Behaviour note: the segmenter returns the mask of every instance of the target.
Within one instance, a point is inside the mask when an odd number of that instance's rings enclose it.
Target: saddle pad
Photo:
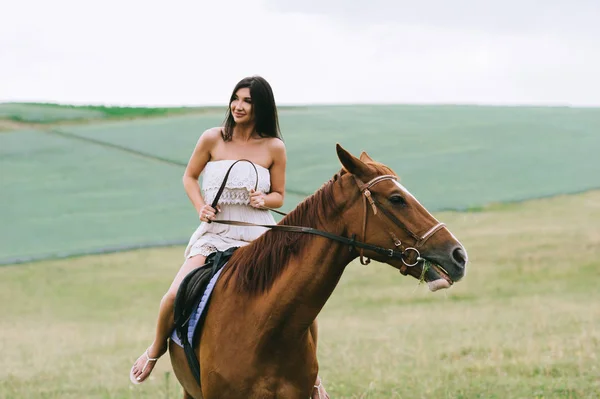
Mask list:
[[[188,327],[187,335],[189,343],[193,343],[193,339],[195,331],[199,320],[206,308],[209,299],[215,285],[223,269],[222,267],[213,277],[209,282],[203,294],[200,302],[197,309],[194,310],[190,316],[190,319]],[[172,331],[171,340],[182,348],[183,346],[178,336],[176,331]]]

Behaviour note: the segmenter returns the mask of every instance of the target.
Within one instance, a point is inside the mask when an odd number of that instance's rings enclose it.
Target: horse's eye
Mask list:
[[[404,206],[407,204],[405,199],[403,196],[396,194],[394,195],[392,195],[389,199],[390,202],[395,205]]]

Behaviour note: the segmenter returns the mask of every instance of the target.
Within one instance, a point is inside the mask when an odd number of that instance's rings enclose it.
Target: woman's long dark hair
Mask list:
[[[282,139],[280,130],[276,105],[272,89],[269,83],[263,78],[259,76],[251,76],[243,79],[236,85],[230,97],[229,104],[224,123],[223,138],[226,141],[231,141],[235,124],[231,110],[231,103],[234,101],[237,91],[242,88],[249,88],[251,97],[255,123],[255,129],[260,137],[272,137]]]

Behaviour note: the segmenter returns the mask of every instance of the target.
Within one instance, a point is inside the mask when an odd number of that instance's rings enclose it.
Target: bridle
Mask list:
[[[395,225],[402,229],[416,241],[413,246],[404,248],[402,243],[391,229],[388,232],[396,248],[400,249],[401,258],[403,265],[400,270],[404,274],[406,274],[406,268],[415,266],[423,260],[418,249],[422,247],[428,239],[438,231],[445,227],[444,223],[439,222],[428,230],[423,235],[418,236],[412,232],[409,228],[387,209],[374,197],[369,189],[382,181],[391,180],[397,181],[397,177],[393,175],[381,175],[376,177],[365,183],[354,175],[353,176],[363,197],[363,208],[362,241],[366,239],[367,220],[368,210],[367,201],[370,204],[374,214],[386,225],[386,222],[378,211],[379,210]],[[414,251],[416,255],[415,263],[408,263],[405,259],[410,251]],[[366,265],[370,263],[370,259],[364,257],[364,249],[359,250],[361,264]]]
[[[363,208],[362,241],[357,241],[354,234],[349,238],[309,227],[286,225],[272,225],[256,224],[247,222],[226,220],[214,220],[207,223],[214,223],[239,226],[262,227],[277,231],[304,233],[322,236],[344,244],[350,246],[350,250],[358,247],[361,264],[366,265],[370,263],[370,259],[364,256],[364,250],[371,251],[390,258],[400,259],[403,264],[399,270],[403,275],[407,275],[407,268],[413,267],[423,261],[419,249],[437,232],[446,226],[440,221],[420,236],[413,233],[410,229],[373,197],[370,188],[383,181],[390,180],[398,181],[395,175],[380,175],[365,183],[352,174],[363,197]],[[390,228],[388,233],[397,249],[381,247],[364,242],[366,238],[368,208],[367,201],[371,206],[374,214],[385,224],[386,222],[378,211],[384,214],[392,223],[406,232],[416,242],[413,246],[405,247]],[[258,172],[255,165],[251,161],[244,159],[239,159],[230,166],[218,191],[212,203],[212,207],[216,210],[219,199],[224,189],[230,172],[234,165],[241,161],[249,162],[256,170],[258,186]],[[406,262],[411,250],[416,254],[415,262],[411,263]],[[274,211],[282,215],[287,214],[264,206],[263,209]]]

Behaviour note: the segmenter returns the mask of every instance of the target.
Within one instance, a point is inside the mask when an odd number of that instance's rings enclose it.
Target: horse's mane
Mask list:
[[[313,236],[309,234],[269,230],[250,244],[235,251],[225,268],[231,271],[225,279],[227,285],[232,278],[237,291],[255,295],[265,292],[271,287],[276,279],[287,267],[291,258],[301,252]],[[278,224],[311,227],[315,227],[318,221],[335,219],[339,210],[333,196],[334,183],[343,172],[339,172],[312,195],[303,200],[297,207],[281,220]]]
[[[237,291],[253,295],[261,294],[268,290],[289,264],[290,258],[300,253],[314,236],[310,234],[275,231],[269,230],[251,243],[235,251],[225,268],[229,270],[225,279],[225,284],[229,284],[232,279]],[[330,223],[337,218],[341,208],[335,201],[333,195],[334,184],[346,171],[342,169],[312,195],[303,200],[298,206],[279,222],[279,224],[309,227],[316,227],[319,221],[326,220]],[[395,173],[386,166],[378,162],[367,163],[379,174]]]

